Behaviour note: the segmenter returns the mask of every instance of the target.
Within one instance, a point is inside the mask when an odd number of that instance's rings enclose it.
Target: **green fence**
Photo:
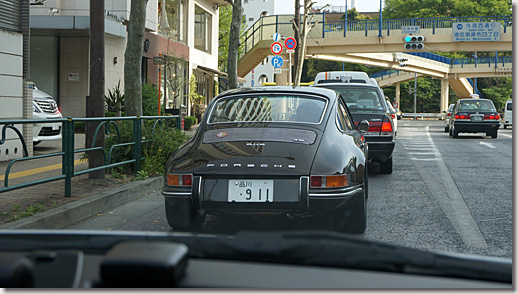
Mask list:
[[[0,193],[54,181],[65,179],[65,197],[71,197],[71,183],[72,177],[101,170],[115,167],[127,164],[134,164],[134,170],[139,171],[142,158],[142,144],[151,141],[142,139],[142,126],[144,120],[155,120],[153,127],[153,132],[157,125],[164,123],[166,120],[175,119],[175,128],[180,129],[181,123],[181,116],[138,116],[134,117],[87,118],[34,119],[6,120],[0,120],[0,125],[3,125],[1,134],[0,145],[4,144],[6,140],[8,129],[16,134],[22,143],[24,157],[11,160],[7,166],[4,177],[4,187],[0,187]],[[62,137],[62,151],[58,152],[29,157],[25,139],[17,126],[27,124],[35,124],[36,123],[61,123]],[[9,185],[9,173],[14,164],[19,162],[59,156],[62,158],[62,168],[61,175],[35,180],[13,185]],[[99,131],[103,131],[107,136],[115,132],[119,139],[117,144],[111,146],[107,155],[104,146],[96,146],[95,139],[91,145],[81,149],[75,149],[75,124],[78,122],[93,123],[98,122],[94,134],[94,138],[98,137]],[[100,150],[103,156],[104,165],[80,171],[74,171],[74,154],[78,153],[95,151]],[[117,122],[126,120],[133,121],[133,141],[121,143],[119,129]],[[124,146],[134,146],[133,151],[133,159],[114,163],[111,162],[112,155],[116,148]]]

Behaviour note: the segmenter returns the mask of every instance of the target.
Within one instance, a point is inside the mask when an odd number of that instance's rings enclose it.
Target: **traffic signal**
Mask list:
[[[404,48],[407,50],[420,50],[424,49],[424,44],[425,39],[424,37],[419,35],[413,36],[414,35],[409,35],[404,38],[404,42],[405,42]]]

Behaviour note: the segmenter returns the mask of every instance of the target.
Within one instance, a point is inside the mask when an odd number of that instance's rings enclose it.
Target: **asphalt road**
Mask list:
[[[368,223],[363,238],[428,250],[463,253],[512,258],[512,129],[500,129],[497,140],[481,134],[461,134],[457,140],[444,133],[443,121],[412,121],[400,120],[394,155],[394,171],[389,176],[372,172],[369,176]],[[159,191],[155,191],[137,200],[103,213],[73,226],[68,229],[131,230],[143,231],[171,231],[166,220],[163,204],[164,200]],[[227,219],[215,216],[208,216],[201,230],[207,233],[234,233],[242,229],[263,230],[334,229],[331,220],[326,217],[292,220],[285,218],[266,219],[236,218]]]

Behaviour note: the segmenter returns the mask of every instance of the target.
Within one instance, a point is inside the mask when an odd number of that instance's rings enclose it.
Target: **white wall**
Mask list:
[[[23,118],[23,40],[22,34],[9,32],[0,30],[0,65],[0,101],[0,119],[19,119]],[[0,145],[0,161],[4,161],[10,159],[22,157],[22,146],[15,133],[8,129],[6,133],[7,140],[4,144]],[[22,125],[15,125],[21,132],[22,130]],[[0,132],[0,140],[2,139]]]

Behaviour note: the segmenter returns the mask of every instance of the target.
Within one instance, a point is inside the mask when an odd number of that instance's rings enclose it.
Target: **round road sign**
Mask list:
[[[271,60],[271,62],[274,68],[278,68],[282,67],[283,63],[283,60],[281,56],[273,56]]]
[[[276,55],[281,54],[283,49],[282,44],[278,42],[274,42],[273,44],[272,42],[271,48],[271,52]]]
[[[290,37],[285,40],[285,46],[286,48],[291,50],[296,48],[295,47],[297,46],[296,40],[292,37]]]

